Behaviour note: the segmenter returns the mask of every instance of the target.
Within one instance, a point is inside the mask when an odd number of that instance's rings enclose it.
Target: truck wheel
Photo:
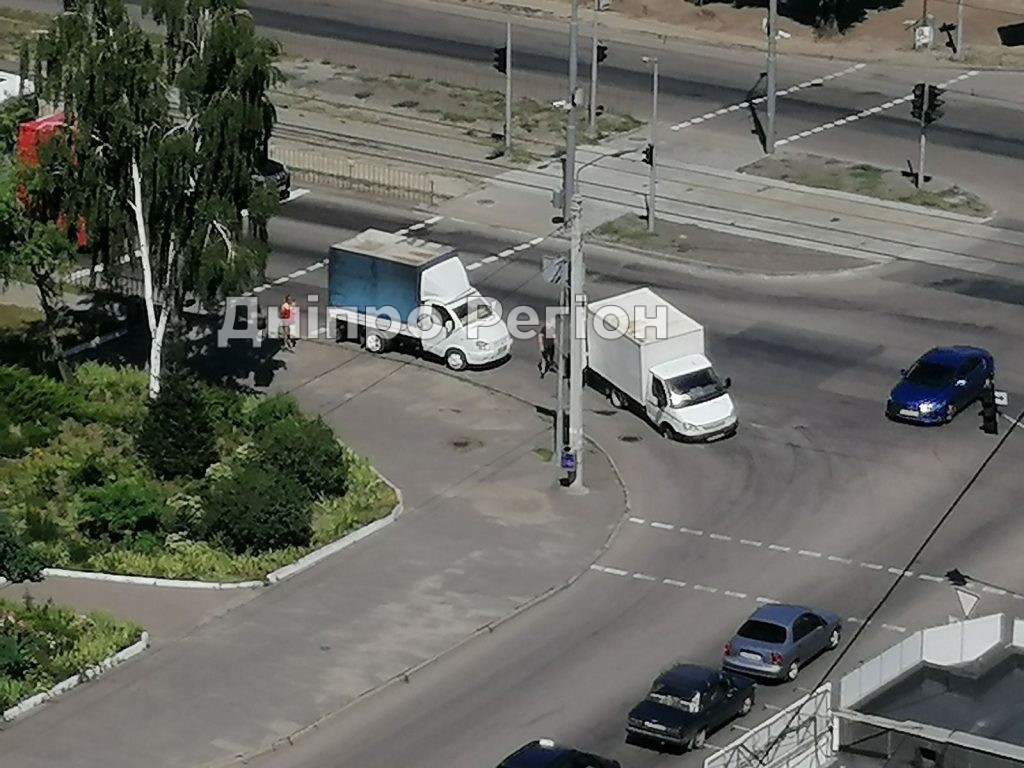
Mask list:
[[[609,389],[608,398],[612,406],[619,409],[624,409],[626,406],[626,401],[620,392],[613,387]]]
[[[676,441],[678,438],[678,436],[674,429],[667,423],[661,426],[661,433],[663,437],[667,440],[672,441]]]
[[[386,345],[385,339],[380,334],[373,332],[367,332],[365,339],[365,348],[370,352],[376,354],[382,353],[385,349]]]
[[[464,353],[457,349],[453,349],[446,352],[445,361],[448,368],[454,371],[463,371],[467,366],[467,362]]]

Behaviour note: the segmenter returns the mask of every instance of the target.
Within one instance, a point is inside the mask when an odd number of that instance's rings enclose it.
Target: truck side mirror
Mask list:
[[[731,388],[731,386],[732,382],[731,377],[726,377],[724,380],[723,385],[724,383],[724,388],[727,389]]]

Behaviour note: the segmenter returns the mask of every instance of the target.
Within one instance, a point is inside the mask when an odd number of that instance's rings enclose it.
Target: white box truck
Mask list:
[[[512,340],[495,301],[482,296],[469,282],[467,273],[454,248],[379,230],[370,229],[331,247],[328,260],[329,322],[337,322],[339,338],[351,338],[353,329],[369,351],[379,354],[395,343],[411,346],[414,351],[441,358],[452,371],[497,362],[509,357]]]
[[[614,407],[631,408],[643,413],[666,438],[688,441],[704,441],[733,435],[739,427],[733,403],[727,392],[732,382],[728,379],[721,380],[706,355],[703,326],[670,304],[648,288],[643,288],[588,304],[587,343],[587,374],[592,386],[605,392]]]

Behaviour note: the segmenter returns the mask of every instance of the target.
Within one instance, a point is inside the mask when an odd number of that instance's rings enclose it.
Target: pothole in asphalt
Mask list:
[[[617,411],[608,409],[594,409],[593,413],[604,416],[609,416],[616,415]]]
[[[492,207],[496,202],[492,199],[481,199],[477,201],[477,205],[484,207]]]
[[[481,441],[468,438],[458,438],[450,441],[451,446],[460,451],[467,451],[484,446],[482,441]]]
[[[634,435],[620,435],[618,438],[620,441],[628,443],[636,443],[641,441],[642,437]]]

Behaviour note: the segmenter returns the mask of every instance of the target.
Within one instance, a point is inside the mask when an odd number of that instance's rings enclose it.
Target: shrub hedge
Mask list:
[[[142,633],[140,627],[98,612],[82,616],[71,609],[51,603],[38,604],[27,596],[21,604],[0,599],[0,710],[4,710],[35,694],[43,692],[136,642]]]
[[[327,424],[304,416],[291,396],[261,398],[203,384],[185,376],[169,377],[156,404],[148,405],[145,373],[89,363],[78,368],[73,379],[65,385],[14,367],[0,367],[0,508],[8,512],[12,541],[20,542],[46,566],[163,577],[220,580],[255,579],[384,514],[395,504],[394,494],[365,461],[339,444]],[[191,439],[181,440],[192,419]]]

